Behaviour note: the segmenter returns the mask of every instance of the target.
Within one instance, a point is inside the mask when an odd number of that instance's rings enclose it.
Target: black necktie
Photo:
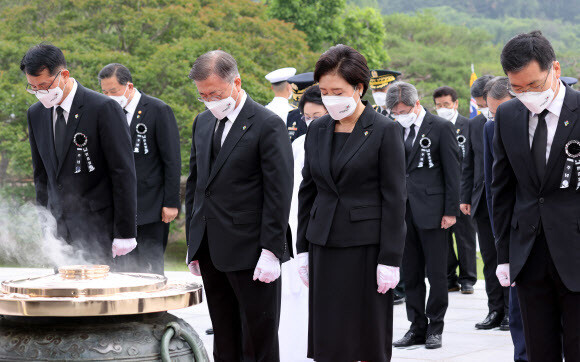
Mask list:
[[[547,124],[545,118],[549,111],[546,109],[538,115],[538,122],[533,138],[531,151],[535,163],[538,176],[541,182],[544,176],[546,165],[547,132]]]
[[[126,109],[123,109],[124,114],[126,115],[128,112]]]
[[[413,142],[415,137],[415,125],[411,125],[410,128],[409,134],[408,135],[404,142],[405,147],[405,151],[406,157],[408,157],[411,151],[413,146]]]
[[[55,136],[54,140],[55,142],[55,150],[59,166],[62,162],[63,155],[66,135],[66,123],[63,112],[64,111],[62,107],[58,106],[56,110],[57,112],[57,117],[54,130]]]
[[[228,120],[227,116],[226,118],[223,119],[218,121],[220,123],[219,124],[216,131],[215,129],[212,146],[212,165],[213,163],[217,157],[221,149],[221,142],[225,126],[225,124]]]

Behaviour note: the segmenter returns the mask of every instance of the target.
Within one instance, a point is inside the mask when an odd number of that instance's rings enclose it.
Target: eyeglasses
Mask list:
[[[37,94],[48,94],[51,87],[54,82],[59,76],[61,74],[62,70],[60,71],[59,71],[51,83],[46,89],[36,89],[38,90],[33,89],[33,85],[32,87],[28,82],[26,89],[27,92],[34,95]]]
[[[310,122],[315,120],[327,114],[326,112],[325,114],[323,114],[319,116],[311,117],[307,117],[306,115],[302,115],[302,120],[306,122]]]
[[[413,111],[414,107],[415,106],[411,107],[411,109],[405,113],[401,113],[395,114],[395,113],[391,111],[391,115],[393,116],[397,116],[402,115],[409,114]]]
[[[200,102],[208,102],[219,101],[223,99],[222,94],[224,92],[220,92],[220,93],[216,95],[212,95],[210,98],[206,98],[201,96],[197,97],[197,100]],[[232,84],[232,89],[231,93],[233,93],[233,86]]]
[[[516,92],[517,94],[531,92],[540,92],[543,88],[547,82],[547,80],[552,71],[553,68],[551,68],[542,84],[538,86],[531,86],[525,89],[526,90],[520,89],[514,89],[509,83],[508,87],[508,91],[512,94],[510,95],[515,96]]]

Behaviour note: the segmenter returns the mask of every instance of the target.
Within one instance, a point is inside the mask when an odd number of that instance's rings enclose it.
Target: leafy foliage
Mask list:
[[[187,77],[193,61],[204,52],[217,48],[230,52],[237,59],[245,90],[258,102],[265,103],[272,97],[270,87],[264,75],[280,66],[293,65],[300,71],[311,70],[316,55],[309,50],[305,34],[295,29],[294,25],[268,18],[265,5],[246,0],[26,0],[16,2],[2,0],[0,7],[0,182],[10,178],[31,178],[31,163],[27,135],[26,109],[37,100],[24,91],[26,79],[19,69],[20,60],[28,48],[42,41],[47,41],[63,49],[72,76],[89,89],[101,90],[96,76],[101,68],[111,62],[123,63],[131,69],[136,87],[168,103],[174,110],[181,133],[182,159],[188,161],[192,121],[196,114],[205,108],[197,101],[195,87]],[[188,174],[188,163],[184,161],[183,174]],[[4,163],[8,165],[3,176],[1,167]]]

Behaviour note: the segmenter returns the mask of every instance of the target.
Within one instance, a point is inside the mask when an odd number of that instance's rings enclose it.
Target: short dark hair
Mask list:
[[[339,44],[330,48],[320,56],[315,66],[314,78],[317,83],[322,76],[331,73],[336,73],[354,87],[362,83],[364,88],[362,95],[364,96],[368,89],[371,76],[365,57],[353,48],[342,44]]]
[[[494,78],[492,75],[485,75],[476,79],[472,85],[470,91],[472,97],[475,98],[483,97],[483,91],[485,87],[485,86],[490,80]]]
[[[446,96],[451,96],[451,98],[453,102],[457,101],[458,97],[458,95],[456,91],[451,87],[447,86],[443,86],[436,89],[433,94],[433,97],[434,103],[436,98],[438,98]]]
[[[32,76],[38,76],[44,69],[48,69],[49,75],[53,76],[57,74],[57,72],[66,67],[66,61],[62,50],[55,46],[47,43],[43,42],[30,48],[23,57],[20,64],[21,71]]]
[[[212,74],[216,74],[218,77],[227,82],[232,82],[239,74],[236,60],[228,53],[221,50],[214,50],[203,54],[196,59],[189,74],[189,78],[195,81],[202,81],[208,78]]]
[[[549,69],[556,58],[555,52],[549,40],[542,35],[541,31],[534,31],[517,35],[507,42],[502,51],[500,59],[503,69],[506,74],[509,72],[518,72],[526,66],[532,61],[537,61],[541,70],[545,71]]]
[[[509,78],[504,76],[505,77],[496,77],[487,83],[484,90],[484,97],[486,100],[490,97],[497,100],[501,100],[507,97],[514,98],[514,95],[510,92],[509,87]]]
[[[304,112],[304,107],[307,102],[314,103],[320,105],[324,105],[322,101],[320,88],[317,84],[306,89],[300,99],[298,107],[301,114],[305,113]]]
[[[112,63],[107,65],[99,72],[98,77],[99,82],[104,79],[107,79],[115,76],[119,84],[125,85],[129,82],[133,83],[132,82],[132,77],[131,73],[127,67],[121,64],[117,63]]]

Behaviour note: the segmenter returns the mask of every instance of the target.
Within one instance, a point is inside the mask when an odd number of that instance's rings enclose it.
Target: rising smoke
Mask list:
[[[63,265],[87,264],[87,258],[83,251],[73,248],[65,241],[57,237],[56,220],[48,210],[30,203],[20,204],[15,201],[0,200],[0,264],[15,264],[28,267],[51,267]]]

